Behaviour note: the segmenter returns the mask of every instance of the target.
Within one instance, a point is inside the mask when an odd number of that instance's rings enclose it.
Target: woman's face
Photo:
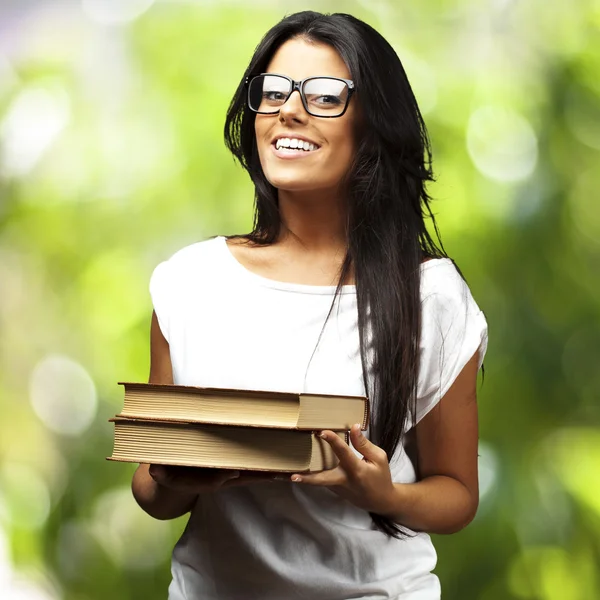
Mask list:
[[[261,164],[267,180],[279,190],[298,192],[321,191],[337,191],[339,183],[349,170],[355,153],[354,124],[356,116],[355,100],[351,99],[346,111],[341,117],[325,118],[310,115],[305,111],[299,92],[294,92],[276,115],[257,114],[255,122],[256,141]],[[325,76],[352,79],[348,69],[336,50],[325,44],[311,43],[299,38],[289,40],[280,47],[267,67],[266,72],[286,75],[296,81],[315,76]],[[301,139],[315,145],[315,150],[298,150],[294,151],[277,149],[278,138]]]

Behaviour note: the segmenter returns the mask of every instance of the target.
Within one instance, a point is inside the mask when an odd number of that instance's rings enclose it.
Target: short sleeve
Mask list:
[[[167,260],[156,266],[150,278],[149,286],[149,290],[154,310],[162,333],[165,339],[169,342],[169,333],[170,317],[173,309],[171,299],[173,290],[171,281],[170,264]]]
[[[416,424],[440,401],[470,359],[479,350],[479,367],[481,367],[487,347],[488,336],[486,319],[473,298],[467,285],[450,260],[446,259],[427,266],[422,275],[422,318],[419,355],[419,376],[417,393]]]

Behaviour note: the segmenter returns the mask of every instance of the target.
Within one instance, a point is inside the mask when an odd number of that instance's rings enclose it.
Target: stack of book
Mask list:
[[[254,391],[174,385],[121,382],[125,391],[123,409],[112,421],[115,427],[114,450],[109,460],[143,463],[291,473],[319,471],[335,467],[338,461],[330,446],[318,436],[318,432],[325,429],[336,431],[341,438],[347,440],[348,430],[357,422],[365,429],[368,425],[369,405],[367,397]]]

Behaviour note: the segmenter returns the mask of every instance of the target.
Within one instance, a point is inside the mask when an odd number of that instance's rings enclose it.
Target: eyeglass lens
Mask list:
[[[337,116],[343,112],[347,102],[349,93],[348,86],[344,81],[323,77],[318,77],[307,80],[302,87],[309,113],[318,116]],[[286,102],[290,94],[292,85],[289,80],[280,76],[267,74],[255,77],[250,83],[248,98],[250,108],[257,112],[267,114],[277,113],[282,105]]]

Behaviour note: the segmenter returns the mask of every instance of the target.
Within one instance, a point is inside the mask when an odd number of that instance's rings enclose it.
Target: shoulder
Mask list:
[[[160,287],[176,288],[181,291],[200,281],[206,281],[212,273],[218,274],[223,271],[219,265],[222,247],[225,243],[223,238],[217,237],[188,245],[176,251],[172,255],[155,266],[150,277],[150,287],[152,291]]]
[[[441,259],[434,259],[422,264],[421,281],[421,300],[424,323],[448,319],[454,320],[458,317],[465,319],[482,315],[482,312],[476,302],[467,283],[451,259],[445,258]]]
[[[171,274],[171,276],[192,272],[197,273],[202,270],[213,267],[221,255],[222,246],[225,244],[223,237],[217,237],[193,243],[182,248],[174,252],[171,256],[164,260],[155,267],[155,271],[160,271]]]
[[[167,262],[174,267],[178,267],[197,266],[203,262],[212,260],[218,255],[220,249],[224,243],[224,238],[220,237],[211,238],[206,240],[193,243],[182,248],[173,253],[165,262]]]

